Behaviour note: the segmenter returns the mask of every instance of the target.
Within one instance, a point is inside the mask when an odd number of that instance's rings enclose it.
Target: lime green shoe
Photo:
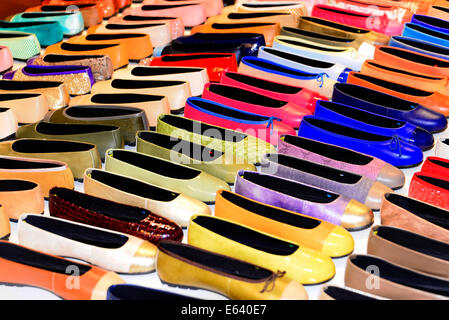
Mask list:
[[[209,203],[215,202],[216,192],[221,189],[230,190],[229,185],[224,181],[205,172],[183,165],[160,158],[133,151],[118,149],[110,149],[106,152],[105,167],[106,171],[123,175],[141,180],[148,183],[187,195],[201,201]]]
[[[237,159],[243,159],[244,162],[255,164],[259,164],[264,154],[276,150],[275,146],[251,135],[246,134],[242,132],[232,130],[204,123],[179,116],[173,115],[161,115],[158,119],[157,127],[156,131],[165,134],[206,146],[209,148],[224,152],[229,157],[233,157]]]
[[[14,59],[22,60],[26,60],[36,55],[40,54],[41,48],[38,40],[35,34],[23,32],[15,31],[0,31],[0,45],[9,47],[10,50]]]
[[[137,146],[137,151],[143,153],[172,161],[178,163],[206,172],[231,184],[234,183],[236,175],[239,170],[256,170],[254,165],[244,161],[243,159],[235,159],[220,151],[185,140],[180,139],[164,134],[152,131],[139,131],[136,136]]]

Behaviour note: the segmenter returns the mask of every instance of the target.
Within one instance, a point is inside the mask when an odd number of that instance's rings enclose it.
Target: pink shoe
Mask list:
[[[316,101],[321,100],[328,100],[327,98],[312,90],[296,86],[289,85],[279,82],[275,82],[245,74],[234,72],[225,72],[222,77],[220,83],[241,88],[247,90],[264,95],[270,96],[272,98],[290,102],[298,106],[308,110],[313,113],[315,109]]]
[[[191,119],[218,126],[242,132],[254,136],[272,144],[277,145],[279,136],[286,134],[297,135],[294,129],[281,121],[281,119],[274,117],[270,117],[239,110],[213,101],[195,97],[187,98],[184,113],[185,117]]]
[[[193,27],[201,24],[206,21],[206,14],[204,6],[197,3],[195,4],[167,5],[144,5],[140,7],[128,8],[123,12],[123,16],[130,15],[144,16],[163,17],[178,17],[182,18],[184,26],[189,27]]]
[[[6,46],[0,46],[0,74],[2,74],[12,69],[13,65],[13,58],[10,49]]]
[[[299,128],[302,118],[306,115],[312,115],[312,113],[308,110],[286,101],[276,99],[268,95],[262,95],[249,90],[242,89],[237,86],[232,86],[221,84],[213,84],[209,83],[205,85],[202,98],[214,101],[239,110],[246,111],[270,117],[278,117],[286,124],[294,128]]]
[[[134,24],[157,23],[170,23],[171,37],[172,40],[184,35],[185,28],[183,23],[182,18],[176,17],[154,17],[148,16],[122,15],[120,16],[116,16],[108,20],[108,23],[121,24]]]
[[[215,16],[220,14],[223,8],[223,1],[221,0],[196,0],[195,3],[198,3],[204,6],[205,10],[206,16],[209,17]],[[190,4],[193,2],[189,0],[154,0],[154,4],[163,5],[184,4]],[[144,4],[150,4],[150,1],[144,1]]]
[[[362,13],[358,12],[325,5],[315,5],[312,11],[312,16],[315,17],[329,20],[335,22],[361,28],[367,29],[386,34],[391,36],[396,35],[402,34],[403,24],[397,21],[389,19],[386,15],[381,16],[377,15],[372,15],[368,13]]]

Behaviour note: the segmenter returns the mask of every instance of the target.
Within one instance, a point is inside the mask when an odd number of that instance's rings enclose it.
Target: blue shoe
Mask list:
[[[313,116],[305,116],[302,121],[298,132],[298,136],[323,142],[346,148],[376,157],[396,167],[403,168],[414,167],[420,165],[423,160],[423,153],[420,148],[403,141],[397,136],[390,137],[356,129]]]
[[[259,49],[258,56],[259,58],[268,60],[292,68],[311,73],[326,73],[330,78],[340,82],[346,82],[350,71],[352,70],[340,64],[321,61],[310,58],[308,58],[298,54],[293,54],[283,50],[264,46]]]
[[[432,16],[420,15],[416,14],[412,16],[411,23],[420,25],[426,28],[434,30],[440,32],[445,33],[449,33],[449,22],[444,20],[433,17]]]
[[[374,113],[392,118],[401,121],[408,122],[418,127],[420,127],[432,133],[440,132],[446,129],[448,123],[446,118],[440,113],[424,107],[419,104],[377,91],[360,86],[351,84],[336,84],[334,88],[334,92],[332,97],[332,101],[352,106]]]
[[[253,57],[243,57],[239,66],[238,72],[260,78],[282,83],[288,85],[303,87],[319,93],[328,98],[332,95],[333,85],[337,82],[331,78],[325,73],[310,73],[273,62],[269,60]]]
[[[153,56],[160,56],[165,54],[184,53],[207,52],[223,52],[227,53],[232,51],[222,51],[223,49],[239,47],[239,54],[237,58],[238,63],[244,56],[256,56],[260,47],[265,45],[265,40],[263,34],[245,33],[232,34],[220,33],[196,33],[188,36],[179,37],[166,46],[161,47],[157,47],[154,49]]]
[[[401,48],[428,55],[442,59],[449,60],[449,48],[439,45],[416,39],[398,36],[393,36],[390,40],[389,45],[393,47]]]
[[[402,34],[403,37],[407,37],[424,41],[434,44],[446,47],[449,46],[449,34],[429,29],[421,25],[409,23],[405,23]]]
[[[0,21],[0,30],[5,31],[18,31],[30,33],[34,33],[36,36],[41,46],[48,46],[54,44],[63,40],[63,33],[59,23],[55,22],[36,21],[30,22],[16,22]]]
[[[388,117],[383,116],[357,108],[339,103],[327,101],[318,101],[316,105],[315,116],[350,127],[384,136],[397,136],[402,140],[421,148],[423,151],[431,149],[434,145],[434,138],[429,132],[408,122],[398,120]]]
[[[64,35],[70,36],[80,34],[84,29],[84,21],[82,15],[80,11],[73,11],[71,12],[23,12],[15,15],[11,18],[11,22],[33,22],[37,21],[44,22],[48,21],[53,22],[57,22],[60,26]]]

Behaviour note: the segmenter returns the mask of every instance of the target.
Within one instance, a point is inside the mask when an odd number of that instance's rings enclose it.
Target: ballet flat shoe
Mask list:
[[[0,199],[4,213],[10,220],[17,221],[21,215],[25,213],[38,214],[42,214],[44,211],[44,199],[42,191],[39,185],[31,181],[14,179],[0,179]]]

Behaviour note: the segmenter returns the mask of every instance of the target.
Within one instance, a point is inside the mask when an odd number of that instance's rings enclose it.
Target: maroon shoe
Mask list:
[[[61,188],[55,187],[50,190],[49,207],[50,215],[61,218],[129,234],[156,244],[160,241],[165,239],[177,241],[182,241],[183,237],[183,233],[182,228],[170,220],[152,213],[145,209],[131,206],[95,197],[79,192],[65,188]]]

